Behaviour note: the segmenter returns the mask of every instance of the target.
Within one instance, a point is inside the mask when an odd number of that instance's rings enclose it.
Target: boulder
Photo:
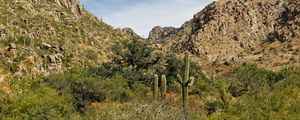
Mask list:
[[[16,44],[12,43],[10,43],[8,49],[8,51],[16,51],[17,47]]]
[[[44,49],[49,49],[53,46],[45,42],[42,42],[41,44],[41,48]]]

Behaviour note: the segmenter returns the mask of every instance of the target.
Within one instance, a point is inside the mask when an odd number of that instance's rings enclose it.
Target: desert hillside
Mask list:
[[[141,38],[133,29],[127,27],[115,29],[90,13],[76,0],[0,0],[0,120],[126,120],[282,120],[300,120],[300,61],[300,0],[222,0],[214,1],[196,14],[179,28],[157,26],[152,29],[148,39]],[[109,1],[93,2],[95,4],[104,4],[108,2],[124,4],[127,11],[135,3],[144,6],[144,2],[128,1],[123,0]],[[162,0],[165,5],[176,1]],[[111,10],[109,12],[104,14],[114,14]],[[150,1],[157,4],[161,1]],[[136,7],[140,12],[141,6]],[[188,4],[193,2],[186,0]],[[110,3],[112,9],[114,5]]]
[[[181,53],[187,50],[191,52],[203,65],[218,67],[227,66],[234,66],[249,63],[257,64],[272,70],[280,70],[283,66],[290,65],[299,65],[300,47],[300,27],[299,23],[300,17],[300,2],[296,0],[231,0],[222,0],[214,2],[198,13],[189,21],[173,32],[166,28],[159,31],[156,26],[150,34],[150,40],[159,41],[163,41],[162,46],[167,51],[173,51]],[[167,34],[164,36],[160,34]]]
[[[80,7],[77,0],[0,0],[0,12],[1,10],[0,23],[0,74],[8,74],[15,76],[29,75],[33,73],[33,76],[40,75],[46,75],[52,72],[62,71],[74,66],[82,66],[80,67],[95,65],[108,61],[109,61],[111,52],[107,49],[112,45],[120,40],[124,39],[127,37],[119,31],[115,30],[110,26],[98,19],[83,8]]]

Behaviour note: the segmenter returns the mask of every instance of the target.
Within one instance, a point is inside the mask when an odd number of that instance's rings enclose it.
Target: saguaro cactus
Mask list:
[[[161,77],[161,97],[163,100],[166,96],[166,87],[167,89],[166,82],[166,77],[167,76],[163,75]]]
[[[177,81],[181,84],[182,90],[182,103],[183,107],[186,107],[188,103],[188,87],[192,86],[194,81],[194,77],[189,77],[190,63],[190,57],[189,52],[185,52],[184,65],[184,74],[183,72],[184,77],[183,80],[180,74],[177,74]]]
[[[164,99],[166,96],[166,87],[167,89],[166,82],[166,76],[164,75],[161,76],[160,87],[161,99]],[[158,76],[156,73],[154,76],[153,94],[153,99],[156,100],[157,100],[159,92],[158,83]]]
[[[154,76],[154,80],[153,93],[153,99],[156,100],[157,100],[158,96],[159,92],[158,94],[159,90],[158,92],[158,76],[156,73]]]

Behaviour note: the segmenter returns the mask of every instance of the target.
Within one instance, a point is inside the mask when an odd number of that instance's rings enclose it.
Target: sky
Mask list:
[[[142,37],[147,38],[150,30],[155,26],[170,26],[179,27],[185,22],[193,18],[193,15],[200,11],[206,6],[214,0],[79,0],[81,5],[85,7],[89,11],[96,16],[115,28],[120,28],[129,27],[133,29],[136,33]]]

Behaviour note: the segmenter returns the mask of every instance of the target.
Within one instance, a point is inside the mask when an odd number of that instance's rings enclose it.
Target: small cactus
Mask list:
[[[166,87],[167,89],[166,82],[166,76],[164,75],[161,76],[160,87],[161,99],[164,99],[166,96]],[[158,85],[158,76],[156,73],[154,76],[153,94],[153,99],[156,100],[158,99],[159,90]]]
[[[163,75],[161,77],[161,97],[163,100],[166,96],[166,87],[167,89],[166,82],[166,77],[167,76]]]
[[[158,76],[156,73],[154,76],[154,80],[153,93],[153,99],[156,100],[157,100],[158,96],[159,92],[158,94],[159,90],[158,92]]]
[[[188,105],[188,87],[191,87],[192,86],[194,81],[194,77],[189,77],[190,63],[190,57],[189,52],[187,52],[185,53],[184,64],[184,76],[183,80],[180,74],[177,74],[177,81],[181,84],[182,90],[182,104],[184,108]]]

